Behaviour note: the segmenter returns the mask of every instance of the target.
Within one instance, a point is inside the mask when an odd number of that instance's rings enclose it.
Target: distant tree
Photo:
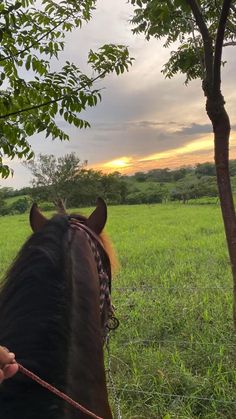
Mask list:
[[[159,182],[171,182],[172,178],[172,174],[170,169],[169,168],[165,168],[163,169],[155,169],[148,171],[147,175],[147,179]]]
[[[153,181],[153,186],[150,185],[147,189],[143,190],[140,190],[135,188],[127,194],[125,203],[129,204],[144,204],[161,203],[166,200],[168,192],[167,188],[166,187],[161,185],[156,185]]]
[[[4,194],[2,191],[4,188],[0,188],[0,215],[5,215],[6,213],[6,209],[7,207]]]
[[[37,197],[41,199],[52,201],[57,207],[61,200],[66,201],[66,199],[70,193],[70,189],[75,182],[80,170],[84,169],[84,164],[80,160],[73,152],[62,157],[57,158],[52,155],[46,155],[40,154],[37,159],[25,162],[25,166],[30,170],[33,176],[32,182],[33,190],[33,197]]]
[[[203,197],[218,197],[218,191],[216,181],[213,177],[209,176],[205,176],[200,178],[196,178],[195,176],[190,176],[176,182],[173,188],[170,193],[171,200],[178,200],[183,202],[184,204],[188,202],[189,199],[195,199]]]
[[[0,93],[0,172],[3,177],[7,177],[10,172],[9,166],[2,161],[4,156],[11,159],[15,157],[29,159],[33,158],[33,153],[28,138],[36,133],[44,132],[46,137],[57,138],[61,140],[69,139],[68,135],[58,126],[58,117],[63,118],[67,123],[79,128],[86,127],[90,124],[79,116],[88,107],[95,106],[102,96],[95,83],[98,79],[102,79],[110,72],[123,73],[131,62],[127,48],[121,45],[107,44],[103,46],[97,52],[89,51],[88,56],[88,63],[91,75],[84,74],[75,64],[67,61],[62,66],[57,72],[53,71],[50,62],[58,59],[65,46],[65,35],[74,29],[81,27],[82,23],[89,21],[96,4],[96,0],[83,0],[79,1],[69,0],[45,0],[41,1],[33,0],[22,0],[18,1],[2,0],[0,4],[0,84],[1,88]],[[29,73],[24,78],[25,71]]]
[[[127,197],[126,198],[126,203],[130,205],[141,204],[145,202],[145,193],[141,191],[137,191],[129,193]]]
[[[147,174],[143,172],[136,172],[134,175],[135,180],[138,182],[145,182],[147,179]]]
[[[31,191],[31,187],[29,185],[28,187],[24,187],[20,189],[16,190],[14,190],[12,196],[19,196],[26,195],[30,195]]]
[[[185,179],[181,179],[181,181],[177,182],[176,183],[173,189],[171,189],[170,194],[170,199],[175,201],[175,200],[183,202],[183,204],[186,204],[190,198],[194,198],[194,186],[193,182],[186,181]]]
[[[197,164],[195,170],[195,174],[200,177],[203,176],[216,176],[216,169],[214,164],[209,162],[205,162],[207,163]]]
[[[66,202],[67,207],[79,207],[87,205],[94,205],[98,196],[104,197],[109,204],[117,204],[125,202],[128,189],[127,184],[118,172],[108,174],[104,174],[100,171],[95,171],[91,169],[87,169],[87,161],[82,162],[73,152],[57,159],[52,155],[39,155],[38,159],[25,163],[32,173],[33,177],[32,183],[33,187],[30,192],[31,197],[36,201],[46,201],[53,202],[56,207],[61,206],[61,201]]]
[[[102,172],[89,169],[89,170],[83,168],[78,171],[76,177],[74,178],[74,182],[71,182],[67,197],[68,207],[79,207],[89,205],[94,205],[98,196],[103,197],[103,190],[101,182],[102,176]]]
[[[1,195],[2,195],[4,199],[10,197],[14,196],[14,189],[11,187],[3,187],[0,189],[1,191]]]
[[[203,176],[205,177],[201,177],[196,184],[197,193],[198,197],[218,197],[218,191],[216,179],[212,176]]]
[[[31,202],[29,198],[23,197],[25,198],[22,198],[18,199],[11,204],[8,209],[8,213],[12,213],[12,214],[16,213],[21,214],[25,213],[29,208]]]
[[[189,168],[183,167],[182,168],[174,170],[171,171],[173,181],[177,181],[183,178],[189,173],[193,171],[193,168]]]
[[[6,204],[5,203],[2,192],[1,193],[1,188],[0,190],[0,213],[1,215],[1,211],[2,207]]]
[[[126,184],[121,178],[119,173],[116,172],[108,174],[104,174],[101,179],[101,183],[103,190],[103,196],[107,201],[108,203],[119,204],[123,203],[125,201],[128,189]]]
[[[163,191],[162,191],[159,189],[153,190],[155,189],[152,189],[145,191],[144,196],[144,203],[151,204],[158,203],[162,203],[164,198],[164,196]]]
[[[165,203],[169,200],[170,192],[169,194],[169,189],[166,184],[167,183],[160,183],[159,186],[160,189],[159,189],[161,196],[162,202]]]
[[[206,100],[206,110],[213,127],[214,137],[216,174],[222,213],[227,241],[234,283],[234,322],[236,327],[236,218],[229,173],[229,152],[230,120],[225,108],[225,102],[221,90],[222,47],[236,45],[236,9],[235,0],[185,0],[129,0],[136,7],[132,21],[135,26],[134,33],[145,33],[147,40],[154,36],[156,39],[165,38],[164,46],[168,47],[175,42],[175,51],[172,51],[171,56],[164,68],[163,72],[169,79],[179,72],[186,74],[186,83],[199,77],[202,81],[202,87]]]

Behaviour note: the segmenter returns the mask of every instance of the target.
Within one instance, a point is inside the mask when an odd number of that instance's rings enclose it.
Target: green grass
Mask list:
[[[117,308],[117,316],[120,321],[120,328],[111,335],[111,354],[113,375],[120,400],[124,419],[149,419],[236,418],[236,359],[235,354],[236,338],[232,322],[232,282],[219,206],[213,205],[171,205],[131,206],[119,206],[109,208],[109,219],[107,229],[113,240],[119,256],[121,268],[113,283],[113,302]],[[0,262],[1,272],[6,269],[18,249],[30,232],[26,215],[0,218],[1,241],[0,246]]]

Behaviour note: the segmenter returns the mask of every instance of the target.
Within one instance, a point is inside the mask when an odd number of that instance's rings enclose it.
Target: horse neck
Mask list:
[[[59,222],[49,224],[45,231],[32,236],[25,244],[7,275],[5,283],[0,295],[0,343],[15,352],[18,362],[38,375],[46,381],[65,391],[69,340],[68,334],[70,311],[67,289],[64,272],[64,248],[62,244],[68,228],[68,223],[63,219]],[[10,380],[6,380],[0,390],[0,417],[8,419],[40,419],[44,418],[51,419],[64,418],[64,403],[52,394],[19,373]]]
[[[70,331],[70,339],[67,374],[67,392],[72,398],[97,415],[105,419],[111,419],[112,415],[109,407],[104,366],[103,345],[101,330],[101,326],[99,302],[99,283],[96,263],[89,244],[84,232],[76,231],[71,245],[70,254],[70,272],[72,295]],[[73,408],[66,406],[66,419],[88,418],[88,416]]]

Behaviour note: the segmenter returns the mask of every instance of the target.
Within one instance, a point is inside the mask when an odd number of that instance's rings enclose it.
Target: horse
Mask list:
[[[110,295],[111,263],[108,246],[102,232],[107,221],[107,208],[105,202],[99,197],[95,211],[88,217],[76,214],[69,215],[60,213],[47,220],[38,208],[37,204],[33,204],[30,213],[30,223],[33,233],[23,246],[6,275],[0,294],[0,343],[15,353],[18,362],[70,397],[95,414],[104,419],[112,419],[112,413],[109,405],[104,363],[104,337],[112,310]],[[15,377],[5,381],[0,387],[0,419],[88,419],[87,414],[83,413],[18,372]]]

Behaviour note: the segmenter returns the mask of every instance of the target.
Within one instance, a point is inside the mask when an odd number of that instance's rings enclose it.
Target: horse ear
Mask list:
[[[46,222],[48,221],[39,210],[37,205],[38,204],[34,203],[31,208],[30,213],[30,224],[33,231],[33,232],[37,232],[42,229]]]
[[[107,219],[107,207],[105,202],[102,198],[98,198],[97,201],[97,207],[89,217],[87,221],[87,226],[98,235],[101,233],[106,223]]]

